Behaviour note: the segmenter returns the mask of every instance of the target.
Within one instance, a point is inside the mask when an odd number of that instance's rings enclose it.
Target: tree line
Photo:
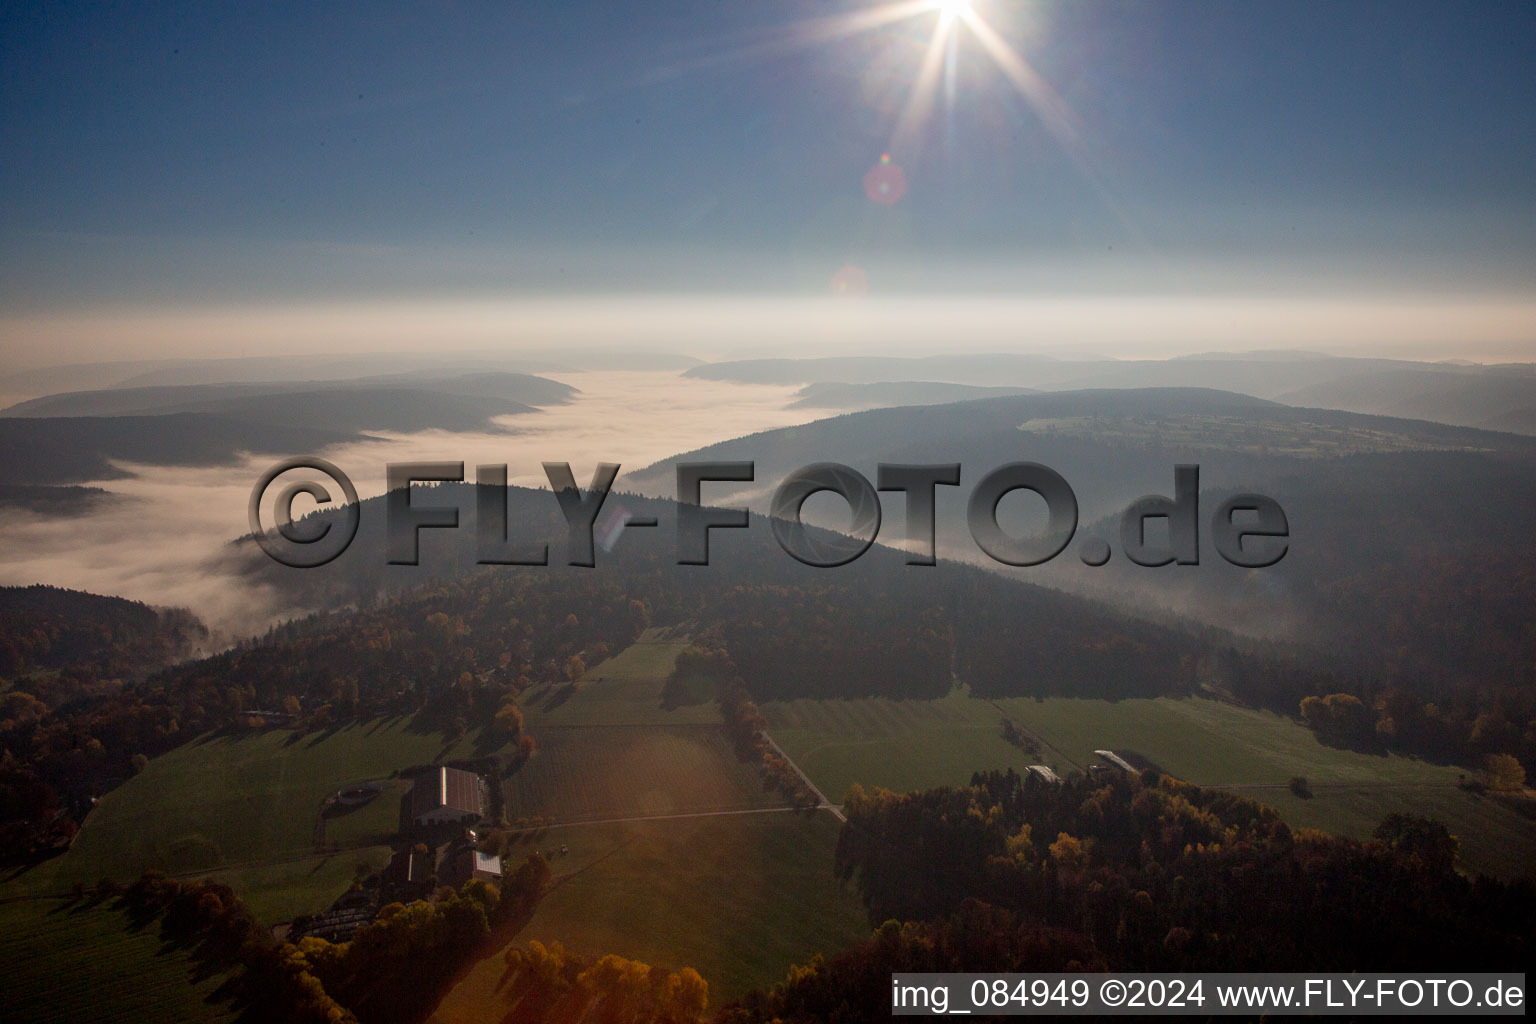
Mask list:
[[[969,786],[903,794],[855,789],[843,805],[848,818],[837,849],[838,874],[857,885],[877,931],[872,939],[826,960],[819,958],[791,970],[784,982],[727,1007],[720,1019],[730,1022],[855,1021],[888,1015],[890,974],[895,971],[1291,971],[1514,970],[1529,957],[1536,930],[1536,892],[1530,884],[1463,878],[1454,869],[1456,841],[1440,823],[1408,815],[1391,815],[1365,843],[1287,826],[1272,809],[1226,792],[1203,789],[1156,773],[1099,773],[1053,785],[1010,772],[977,774]]]

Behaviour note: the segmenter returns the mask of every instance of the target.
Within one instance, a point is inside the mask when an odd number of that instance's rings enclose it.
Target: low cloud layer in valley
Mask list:
[[[191,608],[224,637],[252,633],[304,609],[286,608],[279,597],[234,576],[229,543],[246,532],[246,505],[252,486],[276,456],[264,454],[243,457],[237,464],[212,467],[123,466],[132,476],[93,483],[116,497],[83,516],[58,519],[10,509],[0,522],[0,585],[42,583]],[[460,433],[432,430],[340,445],[315,453],[347,471],[363,498],[385,492],[385,463],[411,461],[463,461],[470,476],[476,464],[507,463],[510,484],[547,487],[542,462],[566,461],[584,486],[598,462],[618,462],[627,472],[700,445],[814,419],[815,411],[789,408],[795,388],[679,379],[675,372],[594,371],[558,375],[581,392],[571,403],[501,420],[509,433]],[[303,498],[294,504],[296,516],[306,509]],[[622,472],[616,487],[627,487]]]

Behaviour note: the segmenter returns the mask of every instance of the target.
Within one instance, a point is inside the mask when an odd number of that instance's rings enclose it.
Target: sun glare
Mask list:
[[[989,5],[971,0],[884,0],[850,11],[795,22],[762,41],[716,53],[692,66],[705,67],[757,57],[774,57],[815,45],[823,45],[858,35],[877,32],[914,18],[937,13],[927,44],[921,50],[905,100],[896,113],[886,151],[906,159],[923,144],[925,132],[938,107],[938,96],[943,89],[952,105],[960,51],[955,44],[961,36],[975,42],[979,51],[1036,112],[1042,125],[1066,151],[1073,163],[1100,189],[1078,134],[1074,113],[1050,84],[998,30],[989,23],[984,13]],[[894,202],[895,191],[880,191],[878,202]]]

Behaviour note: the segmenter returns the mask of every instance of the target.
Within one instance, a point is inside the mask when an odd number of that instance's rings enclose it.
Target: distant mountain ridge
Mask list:
[[[686,377],[781,385],[867,385],[895,381],[994,387],[1008,386],[1045,390],[1076,390],[1099,388],[1207,387],[1298,405],[1436,421],[1453,425],[1536,434],[1536,364],[1510,364],[1489,366],[1324,356],[1313,353],[1260,352],[1256,353],[1213,353],[1163,360],[1077,360],[1019,354],[963,354],[929,357],[839,357],[812,359],[759,359],[716,362],[686,370]]]
[[[383,376],[344,382],[316,381],[155,386],[70,392],[26,401],[0,412],[0,474],[9,486],[0,492],[0,507],[24,508],[42,513],[78,514],[114,496],[80,488],[48,492],[47,488],[125,477],[114,461],[162,465],[211,465],[233,461],[241,453],[292,453],[370,437],[369,430],[407,433],[431,429],[465,432],[502,432],[497,418],[538,412],[538,406],[568,403],[578,391],[560,382],[523,374],[489,372],[442,376]]]
[[[175,413],[162,416],[90,417],[34,419],[0,417],[0,476],[11,482],[34,484],[71,484],[122,478],[128,473],[109,464],[113,460],[159,465],[209,466],[232,461],[238,452],[283,453],[312,450],[354,439],[359,435],[313,427],[276,424],[260,424],[202,413]]]
[[[1105,570],[1081,565],[1074,546],[1043,566],[997,571],[1108,600],[1140,612],[1190,616],[1259,636],[1294,639],[1331,652],[1333,659],[1417,685],[1475,687],[1488,678],[1536,681],[1536,654],[1527,614],[1536,597],[1536,438],[1423,421],[1292,407],[1226,391],[1159,388],[1073,391],[858,412],[745,437],[673,457],[628,475],[629,483],[651,493],[674,493],[674,467],[680,462],[753,461],[757,478],[750,484],[714,484],[705,499],[766,510],[781,478],[816,461],[844,463],[873,481],[879,463],[962,464],[961,486],[935,488],[939,555],[987,564],[966,526],[966,501],[981,476],[1010,461],[1037,461],[1060,473],[1074,490],[1079,506],[1079,541],[1096,536],[1109,542],[1114,556]],[[1258,491],[1282,503],[1293,537],[1287,556],[1273,568],[1254,571],[1227,565],[1205,543],[1201,565],[1146,568],[1126,563],[1119,536],[1120,514],[1138,496],[1173,493],[1175,464],[1200,466],[1200,531],[1204,538],[1217,503],[1234,492]],[[1005,529],[1022,536],[1039,530],[1038,499],[1020,497],[1013,513],[999,506]],[[902,536],[901,497],[890,494],[881,539]]]
[[[478,408],[499,415],[530,411],[536,406],[567,403],[578,392],[574,387],[536,376],[498,371],[447,376],[387,375],[344,381],[319,380],[122,387],[68,392],[27,400],[0,411],[0,417],[46,417],[150,415],[184,412],[216,412],[258,419],[280,415],[290,423],[297,396],[309,396],[308,405],[343,403],[344,409],[331,414],[332,424],[345,418],[353,428],[398,429],[385,418],[376,423],[355,422],[359,414],[386,417],[399,414],[394,403],[403,399],[421,401],[421,395],[438,395],[510,403],[500,406],[481,402],[465,411],[472,416]]]
[[[985,398],[1035,393],[1035,388],[996,387],[921,381],[883,381],[874,383],[854,384],[827,382],[810,384],[801,388],[790,408],[836,409],[849,410],[888,406],[941,404]]]
[[[676,353],[563,348],[504,351],[432,351],[428,353],[380,352],[348,354],[323,353],[277,356],[136,360],[39,367],[0,375],[0,394],[37,396],[91,388],[169,386],[296,381],[340,381],[384,375],[440,376],[494,372],[533,374],[602,370],[646,369],[679,372],[700,364],[701,360]]]

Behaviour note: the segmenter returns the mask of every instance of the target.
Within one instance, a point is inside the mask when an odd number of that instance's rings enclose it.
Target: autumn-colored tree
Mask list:
[[[524,718],[523,713],[517,704],[509,701],[501,707],[495,716],[494,723],[496,730],[505,736],[514,737],[520,734],[524,724]]]
[[[672,996],[674,1011],[685,1019],[701,1018],[708,1004],[708,984],[697,971],[690,967],[684,967],[676,974],[677,984]]]
[[[1393,811],[1378,825],[1373,834],[1374,838],[1417,860],[1437,872],[1449,873],[1453,870],[1459,842],[1442,823],[1425,817]]]
[[[28,693],[18,690],[10,690],[0,697],[0,729],[8,730],[17,726],[37,721],[47,714],[49,710],[45,704]]]
[[[1525,770],[1518,759],[1508,754],[1492,754],[1485,759],[1484,768],[1489,788],[1498,791],[1512,792],[1522,790],[1525,782]]]
[[[1024,823],[1015,834],[1008,837],[1005,841],[1005,850],[1009,858],[1020,865],[1026,865],[1034,861],[1034,850],[1032,838],[1032,829],[1029,823]]]
[[[565,672],[567,679],[572,682],[580,682],[585,675],[586,665],[580,654],[574,654],[566,661]]]
[[[1376,737],[1376,724],[1371,711],[1357,696],[1345,693],[1335,693],[1322,697],[1308,697],[1300,702],[1300,712],[1304,721],[1320,735],[1343,743],[1356,744],[1367,743]]]
[[[1050,844],[1049,852],[1053,860],[1064,867],[1076,867],[1082,865],[1085,859],[1085,853],[1084,846],[1081,840],[1065,832],[1060,832],[1056,841]]]

